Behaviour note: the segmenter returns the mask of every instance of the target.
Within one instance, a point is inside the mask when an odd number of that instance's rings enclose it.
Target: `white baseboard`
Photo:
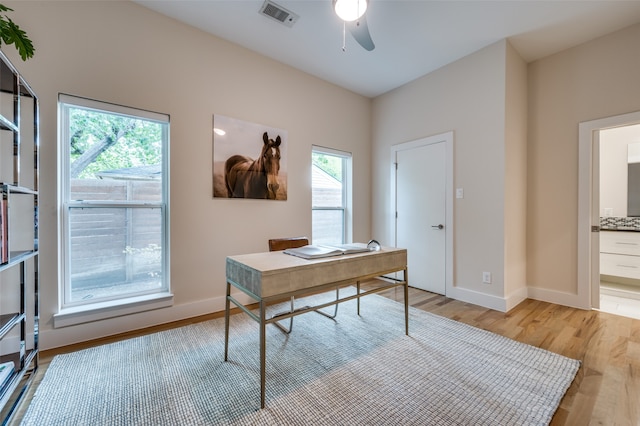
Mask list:
[[[581,302],[581,300],[577,294],[557,291],[553,290],[534,287],[528,287],[528,297],[532,299],[576,308],[581,309],[586,309]]]
[[[170,322],[177,321],[224,310],[225,296],[212,298],[139,313],[111,319],[61,328],[42,330],[40,334],[40,349],[45,350],[87,341]],[[528,298],[583,309],[576,294],[532,287],[528,287],[520,289],[506,297],[501,297],[478,292],[460,287],[447,288],[447,296],[460,301],[477,305],[502,312],[507,312]],[[242,303],[250,303],[254,302],[250,297],[243,293],[239,293],[232,296]]]
[[[601,284],[600,291],[600,295],[608,295],[628,299],[640,300],[640,291],[636,291],[625,288],[619,288],[614,286],[610,287],[602,286]]]
[[[483,293],[472,290],[454,286],[454,287],[447,289],[447,296],[460,301],[477,305],[487,308],[503,312],[506,312],[507,302],[504,298]]]
[[[225,296],[218,297],[146,311],[114,318],[55,329],[42,329],[39,335],[40,349],[45,350],[65,346],[153,326],[195,317],[216,312],[223,311],[225,306]],[[231,295],[241,303],[247,304],[256,302],[242,292]]]
[[[531,287],[524,287],[512,293],[505,298],[486,294],[459,287],[455,287],[449,290],[447,296],[461,301],[478,305],[487,308],[503,312],[509,311],[528,298],[541,301],[572,307],[580,309],[585,309],[580,299],[577,294],[569,293],[546,289]]]
[[[528,298],[529,298],[529,293],[527,287],[522,287],[509,295],[505,300],[505,308],[506,308],[504,312],[508,312],[522,302]]]

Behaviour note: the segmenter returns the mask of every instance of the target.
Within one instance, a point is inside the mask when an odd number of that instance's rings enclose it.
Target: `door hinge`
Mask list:
[[[599,232],[600,230],[600,226],[594,225],[592,226],[591,227],[591,232]]]

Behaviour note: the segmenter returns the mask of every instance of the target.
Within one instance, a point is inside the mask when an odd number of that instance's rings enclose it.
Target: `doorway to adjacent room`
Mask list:
[[[636,230],[635,223],[640,224],[640,218],[636,218],[636,213],[628,213],[628,167],[634,163],[630,146],[634,141],[617,141],[618,136],[640,123],[640,112],[637,112],[580,123],[579,130],[579,169],[578,296],[585,308],[593,308],[621,315],[630,316],[628,311],[636,312],[640,305],[631,297],[620,297],[630,281],[637,282],[637,279],[627,275],[635,273],[636,265],[628,262],[637,258],[630,250],[636,245],[640,246],[640,233],[632,232]],[[611,167],[616,148],[620,152],[621,164]],[[628,235],[635,241],[623,241]],[[618,184],[612,185],[613,180]]]

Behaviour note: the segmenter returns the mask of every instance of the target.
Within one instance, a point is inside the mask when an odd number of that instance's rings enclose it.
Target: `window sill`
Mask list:
[[[54,315],[54,328],[58,328],[96,321],[161,308],[173,306],[173,295],[170,293],[160,293],[158,294],[148,295],[129,298],[63,309]]]

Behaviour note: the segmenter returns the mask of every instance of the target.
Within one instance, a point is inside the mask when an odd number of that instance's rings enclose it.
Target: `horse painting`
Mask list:
[[[263,144],[260,156],[255,161],[246,156],[238,155],[234,155],[228,158],[225,163],[225,181],[227,192],[229,198],[242,198],[275,199],[279,188],[278,175],[280,168],[280,150],[281,138],[279,134],[275,140],[269,138],[267,132],[263,133]]]

